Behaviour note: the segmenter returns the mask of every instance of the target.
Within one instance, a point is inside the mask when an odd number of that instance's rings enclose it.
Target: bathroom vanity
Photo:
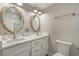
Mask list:
[[[36,34],[28,36],[20,36],[15,39],[9,40],[6,41],[5,39],[5,41],[3,40],[0,41],[0,55],[3,56],[43,56],[48,55],[49,45],[49,33],[43,33],[40,35],[36,35]],[[9,39],[10,39],[10,38],[9,37]]]

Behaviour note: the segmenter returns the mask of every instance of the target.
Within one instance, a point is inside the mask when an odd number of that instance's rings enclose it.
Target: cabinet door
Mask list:
[[[36,39],[38,40],[32,41],[32,48],[37,48],[35,47],[41,46],[41,42],[40,39]]]
[[[39,38],[38,40],[32,41],[32,50],[31,55],[34,56],[40,56],[41,44],[41,42]]]
[[[41,56],[44,56],[48,54],[48,48],[49,50],[48,46],[49,44],[48,37],[44,37],[46,38],[42,38],[41,42],[42,40],[41,45]]]
[[[0,51],[0,55],[1,57],[1,53]]]
[[[32,48],[32,53],[31,51],[32,55],[33,56],[40,56],[41,48],[40,46],[36,48]]]
[[[44,44],[46,45],[42,45],[41,48],[41,56],[44,56],[48,54],[48,44]]]

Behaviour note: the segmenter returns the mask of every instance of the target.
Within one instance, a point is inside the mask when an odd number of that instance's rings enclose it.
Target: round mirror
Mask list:
[[[14,31],[17,32],[21,30],[23,26],[24,22],[23,16],[19,9],[14,6],[7,6],[5,7],[4,7],[2,12],[1,15],[3,27],[8,31],[14,33]]]
[[[31,20],[31,27],[34,32],[38,32],[40,29],[40,21],[38,16],[36,15],[34,15]]]

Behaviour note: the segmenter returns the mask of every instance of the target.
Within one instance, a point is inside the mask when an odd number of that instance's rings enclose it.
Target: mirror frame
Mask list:
[[[40,31],[40,20],[38,15],[33,15],[35,16],[31,17],[30,24],[31,27],[34,32],[36,32]],[[32,23],[35,17],[38,17],[39,25],[38,29],[36,30],[34,29]]]
[[[18,31],[22,30],[24,23],[24,19],[22,13],[16,6],[13,5],[9,5],[4,7],[1,9],[1,21],[4,28],[5,29],[9,32],[12,33],[14,33],[14,31],[12,31],[8,28],[7,27],[4,22],[3,20],[3,16],[5,12],[8,8],[12,8],[11,7],[16,9],[18,11],[20,18],[20,19],[22,22],[21,21],[21,26],[19,28],[16,32],[20,32]]]

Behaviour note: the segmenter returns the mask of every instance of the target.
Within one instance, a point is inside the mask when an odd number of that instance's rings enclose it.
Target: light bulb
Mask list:
[[[40,10],[38,13],[39,15],[43,13],[41,12]]]
[[[17,5],[22,6],[23,6],[23,3],[17,3]]]
[[[35,9],[35,10],[32,11],[36,13],[39,11]]]

